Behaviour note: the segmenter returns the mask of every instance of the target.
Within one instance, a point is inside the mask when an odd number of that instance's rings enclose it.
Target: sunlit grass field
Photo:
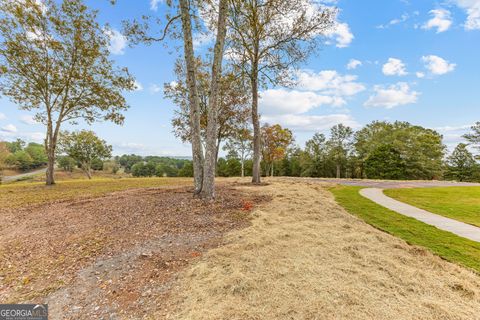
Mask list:
[[[131,189],[170,186],[184,186],[192,184],[192,178],[122,178],[118,179],[106,178],[98,178],[91,180],[74,180],[58,181],[56,185],[52,186],[46,186],[44,182],[23,182],[12,184],[0,185],[0,208],[14,208],[51,202],[65,200],[72,200],[85,198],[102,196],[109,193]]]
[[[329,190],[334,194],[336,201],[350,213],[359,217],[369,224],[377,228],[404,240],[409,244],[421,246],[428,249],[439,256],[449,261],[457,263],[473,269],[480,273],[480,243],[463,238],[449,232],[441,230],[412,218],[404,216],[381,206],[361,196],[358,191],[363,187],[336,186]],[[453,205],[456,204],[451,200],[442,199],[448,204]],[[414,194],[419,189],[410,189]],[[454,190],[447,191],[447,194],[454,193]],[[435,192],[431,188],[429,192]]]
[[[450,218],[454,219],[480,227],[480,187],[440,187],[436,188],[424,188],[402,189],[390,189],[383,192],[393,198],[431,212]]]

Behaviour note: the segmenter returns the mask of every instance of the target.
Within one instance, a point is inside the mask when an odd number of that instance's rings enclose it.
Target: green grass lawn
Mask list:
[[[393,198],[431,212],[450,218],[454,219],[480,227],[480,187],[440,187],[436,188],[424,188],[402,189],[393,189],[385,190],[385,194]]]
[[[348,212],[361,218],[366,222],[377,228],[404,240],[409,244],[421,246],[428,249],[435,254],[451,262],[457,263],[470,268],[480,273],[480,243],[466,239],[436,228],[414,219],[394,212],[379,205],[361,196],[358,192],[363,187],[338,186],[330,189],[339,204],[343,206]]]
[[[0,208],[15,208],[62,200],[72,200],[85,198],[102,196],[112,192],[140,188],[168,186],[183,186],[192,184],[192,179],[188,178],[138,178],[106,179],[100,178],[91,180],[82,180],[60,181],[54,186],[46,186],[44,182],[26,183],[27,182],[12,184],[0,185]]]

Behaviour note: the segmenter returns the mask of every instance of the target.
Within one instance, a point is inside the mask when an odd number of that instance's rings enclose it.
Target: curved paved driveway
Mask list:
[[[401,202],[389,197],[384,194],[382,189],[376,188],[366,188],[360,190],[360,194],[366,198],[380,205],[403,215],[411,217],[428,224],[436,227],[439,229],[451,232],[459,236],[475,241],[480,242],[480,228],[472,225],[438,215]]]

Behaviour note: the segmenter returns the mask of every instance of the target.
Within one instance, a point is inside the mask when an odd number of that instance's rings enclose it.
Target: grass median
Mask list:
[[[470,268],[480,273],[480,243],[466,239],[445,231],[441,230],[412,218],[404,216],[383,207],[361,196],[358,191],[363,187],[337,186],[329,190],[334,194],[336,201],[350,213],[359,217],[369,224],[381,230],[405,240],[409,244],[421,246],[428,249],[437,255],[451,262],[457,263]]]

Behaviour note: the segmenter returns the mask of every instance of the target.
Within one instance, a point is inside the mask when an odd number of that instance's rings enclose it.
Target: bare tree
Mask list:
[[[268,83],[277,84],[284,83],[292,77],[288,73],[301,62],[305,61],[310,54],[316,50],[321,42],[321,35],[326,33],[334,24],[336,13],[335,9],[323,6],[311,0],[231,0],[231,10],[228,22],[230,29],[228,50],[232,59],[242,74],[251,82],[252,120],[254,132],[253,183],[260,183],[261,139],[261,132],[258,109],[259,87]]]
[[[134,89],[134,81],[126,69],[116,69],[109,57],[109,38],[106,32],[96,21],[97,13],[88,9],[82,0],[65,0],[59,4],[52,0],[37,1],[31,0],[16,1],[8,0],[0,0],[0,75],[2,79],[0,90],[22,109],[36,111],[36,119],[46,126],[45,146],[48,158],[48,166],[46,176],[47,185],[55,184],[54,175],[55,153],[61,125],[66,122],[75,123],[80,119],[90,123],[99,120],[108,120],[122,125],[124,118],[121,112],[128,108],[121,91]]]

